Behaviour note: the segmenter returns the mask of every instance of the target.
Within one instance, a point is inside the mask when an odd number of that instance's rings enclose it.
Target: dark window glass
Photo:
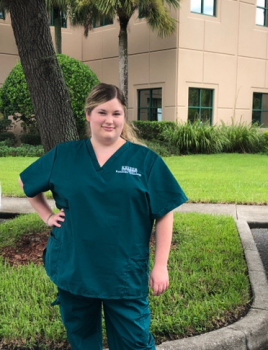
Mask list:
[[[113,19],[112,19],[108,17],[102,16],[102,17],[94,19],[93,20],[93,28],[101,27],[104,26],[108,25],[113,24]]]
[[[209,123],[210,125],[211,115],[212,110],[210,109],[201,109],[201,115],[200,119],[202,123]]]
[[[199,89],[191,88],[189,90],[189,106],[198,106],[199,104]]]
[[[212,105],[212,90],[204,89],[202,89],[201,98],[201,106],[204,107],[211,107]]]
[[[189,120],[192,124],[193,123],[199,120],[199,118],[198,109],[190,108],[189,107],[188,114],[188,122]]]
[[[5,19],[5,11],[2,9],[0,9],[0,19]]]
[[[261,106],[262,94],[258,93],[254,93],[253,96],[253,109],[261,109]]]
[[[209,89],[208,89],[189,88],[188,109],[188,121],[192,123],[198,121],[201,123],[207,123],[212,124],[213,114],[213,90]]]
[[[67,16],[66,12],[62,11],[60,11],[61,25],[62,28],[67,28]],[[51,12],[50,21],[50,25],[53,26],[54,26],[54,11],[52,7],[50,14]]]
[[[266,127],[268,127],[268,94],[262,93],[253,93],[253,97],[252,116],[252,123],[256,123],[261,126]]]
[[[216,0],[191,0],[191,12],[198,13],[211,16],[215,16],[216,14]]]
[[[138,90],[138,120],[161,121],[162,119],[162,91],[161,87],[156,89],[148,89]]]

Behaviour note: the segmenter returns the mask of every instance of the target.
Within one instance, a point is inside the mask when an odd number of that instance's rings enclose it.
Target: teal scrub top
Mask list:
[[[154,220],[163,216],[186,201],[187,199],[181,188],[160,156],[151,150],[143,146],[127,142],[113,154],[103,166],[99,166],[90,139],[84,139],[60,144],[33,163],[20,174],[24,187],[25,194],[29,197],[33,197],[39,193],[51,190],[53,194],[57,208],[63,208],[66,216],[60,228],[53,227],[44,252],[44,263],[47,274],[57,286],[74,294],[95,298],[128,299],[145,297],[148,293],[149,255],[149,243]]]

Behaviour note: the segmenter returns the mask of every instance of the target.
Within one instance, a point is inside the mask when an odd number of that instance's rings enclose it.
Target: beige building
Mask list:
[[[183,121],[199,119],[203,121],[208,120],[213,124],[223,121],[228,124],[233,120],[237,123],[241,120],[249,123],[253,120],[268,126],[268,0],[182,0],[179,10],[171,10],[172,15],[178,22],[176,33],[170,37],[162,39],[148,27],[145,19],[140,19],[138,13],[132,17],[128,27],[129,47],[129,119],[134,120],[179,120]],[[111,24],[105,23],[105,19],[89,33],[88,38],[83,37],[83,28],[73,28],[67,23],[67,28],[63,28],[63,53],[76,58],[87,64],[97,75],[100,81],[118,84],[118,40],[119,26],[116,20]],[[4,19],[0,19],[0,86],[6,77],[18,59],[17,51],[8,15]]]

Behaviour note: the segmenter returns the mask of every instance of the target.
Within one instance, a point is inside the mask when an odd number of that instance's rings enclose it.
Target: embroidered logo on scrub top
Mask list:
[[[122,165],[121,170],[116,170],[116,173],[127,173],[131,175],[137,176],[141,176],[142,175],[138,173],[138,169],[136,168],[131,167],[127,166],[123,166]]]

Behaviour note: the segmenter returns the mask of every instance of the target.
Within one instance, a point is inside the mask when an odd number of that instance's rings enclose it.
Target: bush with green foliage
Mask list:
[[[29,134],[24,134],[20,136],[20,141],[24,144],[32,145],[34,146],[41,145],[41,138],[39,134],[31,133],[27,133]]]
[[[11,147],[15,145],[16,141],[16,139],[14,133],[10,132],[3,132],[1,133],[0,134],[0,142],[4,141],[6,146]]]
[[[22,144],[18,147],[10,147],[7,141],[1,141],[0,144],[0,157],[6,157],[10,156],[15,157],[40,157],[45,154],[44,153],[44,149],[42,145],[36,146],[31,145],[27,144]]]
[[[85,99],[91,90],[99,81],[95,73],[90,70],[88,66],[77,60],[62,54],[58,54],[57,57],[62,70],[65,82],[68,88],[72,104],[72,107],[79,135],[81,137],[85,137],[85,118],[84,111]],[[22,68],[21,63],[17,63],[8,76],[0,90],[0,111],[5,115],[12,115],[16,118],[19,118],[25,122],[27,126],[35,125],[34,112],[28,88]]]
[[[255,153],[262,152],[265,147],[265,139],[263,133],[260,128],[257,124],[248,124],[240,120],[240,123],[235,123],[233,119],[231,125],[226,125],[223,121],[220,130],[221,132],[226,135],[228,142],[224,144],[222,152],[232,153],[236,152],[241,153]]]
[[[176,123],[167,121],[160,121],[162,122],[154,121],[134,121],[132,122],[136,130],[138,137],[145,140],[152,141],[164,141],[162,133],[168,128],[174,128],[176,125]]]
[[[0,119],[0,133],[7,132],[9,129],[11,125],[11,121],[12,120],[8,119],[3,118],[5,119]]]
[[[163,130],[162,136],[165,140],[165,141],[177,148],[178,152],[181,154],[189,154],[202,153],[204,154],[217,153],[222,152],[223,144],[227,142],[225,135],[221,133],[217,126],[210,126],[205,123],[201,124],[198,122],[192,123],[188,122],[186,123],[178,123],[173,127],[168,127],[164,132]]]
[[[8,119],[3,118],[1,119],[0,120],[0,142],[2,141],[6,141],[6,145],[9,146],[14,146],[16,141],[15,136],[13,133],[8,131],[10,129],[12,121]]]
[[[264,135],[264,139],[266,144],[268,145],[268,131],[265,131],[263,135]]]
[[[250,153],[267,152],[268,134],[262,132],[260,127],[254,124],[253,125],[243,122],[235,123],[233,120],[231,125],[224,124],[211,126],[206,123],[199,123],[198,121],[194,123],[186,122],[187,123],[163,122],[138,121],[133,123],[137,130],[137,134],[147,145],[158,153],[163,156],[174,154],[210,154],[223,152],[230,153],[238,152],[239,153]]]

